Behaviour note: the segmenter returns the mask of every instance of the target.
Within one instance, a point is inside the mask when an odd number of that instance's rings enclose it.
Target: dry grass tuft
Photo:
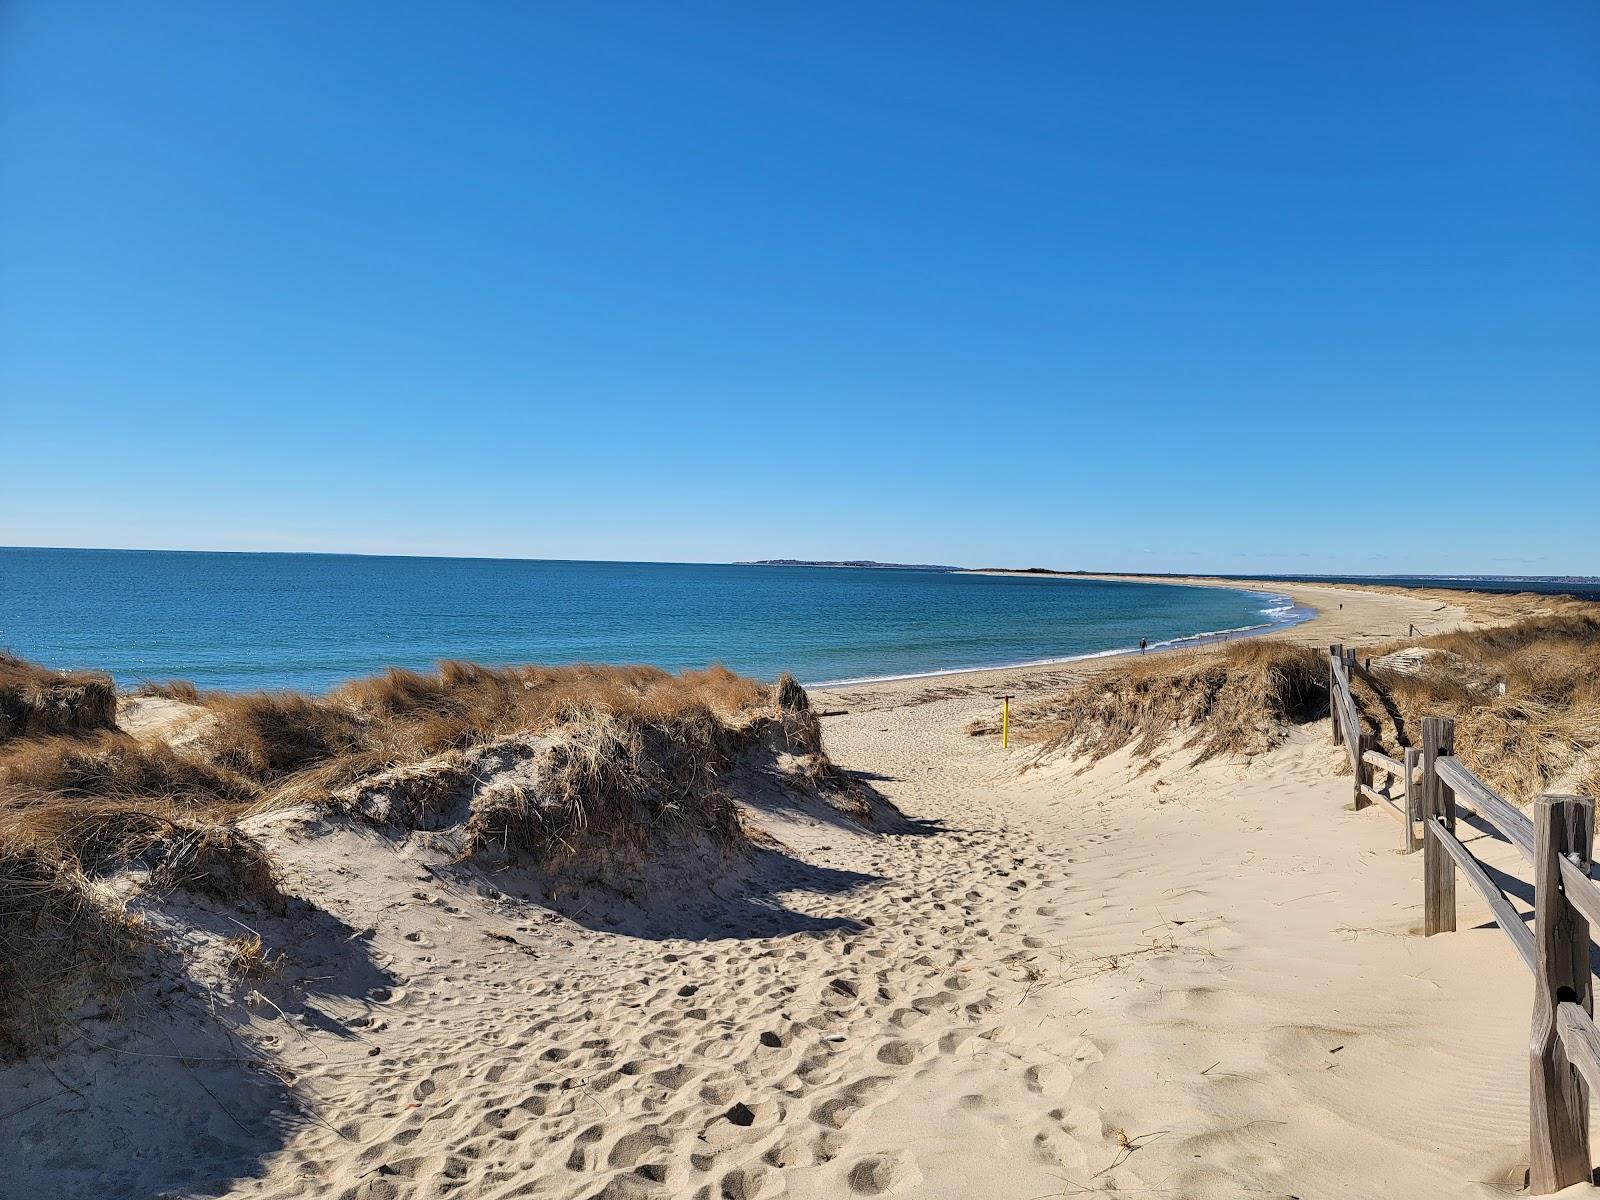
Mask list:
[[[324,699],[292,693],[193,694],[217,720],[202,739],[207,755],[219,766],[269,788],[294,780],[305,794],[308,772],[321,771],[315,782],[324,793],[376,771],[483,744],[505,736],[545,731],[585,711],[597,711],[663,726],[707,719],[736,723],[770,701],[769,688],[720,667],[674,675],[651,667],[487,667],[449,660],[431,674],[398,668],[344,685]],[[178,698],[179,685],[167,684],[160,693]]]
[[[1547,790],[1574,790],[1600,798],[1600,618],[1587,612],[1535,618],[1504,626],[1457,632],[1378,649],[1373,656],[1414,645],[1425,653],[1415,671],[1374,667],[1371,684],[1357,676],[1356,691],[1366,725],[1389,753],[1421,742],[1421,719],[1426,716],[1454,718],[1456,752],[1467,766],[1502,794],[1524,803]]]
[[[198,706],[202,702],[200,693],[192,682],[181,680],[149,681],[137,688],[134,694],[139,696],[162,698]]]
[[[87,880],[34,850],[0,841],[0,1057],[7,1058],[30,1052],[51,1039],[65,1014],[92,992],[104,995],[119,987],[136,937],[127,918],[94,899]]]
[[[284,901],[263,850],[230,824],[259,800],[262,791],[255,782],[205,757],[129,736],[114,728],[116,697],[109,680],[96,676],[61,676],[6,659],[0,663],[0,700],[8,733],[0,742],[0,1053],[22,1053],[43,1043],[72,1006],[117,987],[134,938],[127,918],[94,882],[95,877],[132,866],[146,868],[151,887],[181,887],[234,901],[249,899],[281,912]]]
[[[0,744],[15,738],[62,734],[77,734],[116,727],[116,692],[110,676],[88,672],[55,672],[11,656],[0,653]]]
[[[231,974],[243,979],[256,981],[268,979],[276,975],[281,965],[282,955],[274,956],[265,946],[259,933],[252,932],[226,940],[228,955],[227,965]]]
[[[252,902],[273,913],[282,913],[287,905],[272,860],[258,841],[234,824],[198,824],[176,825],[160,842],[160,855],[151,868],[151,883],[162,889],[179,888],[227,902]]]
[[[431,753],[431,757],[390,767],[335,792],[338,803],[366,819],[411,829],[432,829],[457,820],[467,799],[466,852],[519,853],[548,868],[574,858],[636,860],[674,838],[701,837],[727,848],[745,839],[720,780],[757,741],[791,755],[802,780],[852,798],[856,793],[822,751],[820,724],[801,685],[785,675],[771,689],[719,667],[674,676],[649,667],[485,668],[446,662],[435,676],[397,670],[341,688],[335,697],[368,717],[376,737],[398,755]],[[474,795],[471,779],[493,780]],[[869,813],[863,797],[857,815]]]
[[[460,751],[451,751],[421,761],[392,767],[369,774],[331,794],[332,804],[371,824],[410,830],[435,830],[450,822],[452,811],[471,785],[474,771]]]
[[[475,798],[467,828],[469,851],[516,850],[547,869],[571,858],[640,859],[665,841],[700,834],[727,848],[742,839],[733,803],[715,785],[719,770],[731,765],[738,741],[705,710],[684,710],[671,720],[658,722],[592,709],[570,715],[557,729],[530,746],[527,768],[489,787]]]
[[[33,802],[12,805],[0,812],[0,851],[12,850],[51,864],[59,876],[92,878],[136,864],[148,867],[150,885],[161,890],[182,889],[233,902],[252,901],[280,913],[285,903],[269,858],[258,842],[229,821],[197,815],[180,805],[159,799],[121,800],[98,799],[67,803],[37,797]]]
[[[329,701],[299,694],[261,692],[240,694],[215,693],[204,696],[205,707],[216,717],[216,723],[204,737],[206,750],[217,764],[261,783],[273,783],[306,768],[366,748],[367,724],[353,711]]]
[[[35,801],[0,809],[0,1055],[22,1054],[44,1043],[70,1010],[93,994],[105,998],[121,985],[129,955],[139,940],[127,915],[94,887],[92,877],[136,863],[148,866],[150,885],[158,889],[181,888],[232,902],[252,901],[273,912],[283,912],[285,901],[263,848],[236,827],[194,821],[169,805],[149,800],[142,806],[103,800],[50,803]]]
[[[121,733],[102,731],[88,738],[50,737],[17,741],[0,758],[0,780],[14,804],[19,797],[51,795],[64,799],[95,798],[114,800],[154,798],[196,808],[243,807],[258,797],[259,787],[239,774],[157,742],[142,742]]]
[[[1188,733],[1184,748],[1195,751],[1194,764],[1221,755],[1255,755],[1279,743],[1286,726],[1325,715],[1327,703],[1326,665],[1321,655],[1309,647],[1266,638],[1237,641],[1220,648],[1133,658],[1095,674],[1058,697],[1030,707],[1012,720],[1021,737],[1043,744],[1044,753],[1085,753],[1093,762],[1132,744],[1136,754],[1149,758],[1172,735]]]
[[[673,675],[656,668],[580,665],[553,668],[532,666],[493,668],[446,660],[433,675],[397,669],[343,686],[329,700],[369,717],[375,729],[386,729],[392,747],[419,757],[490,741],[500,736],[549,729],[571,713],[593,710],[654,723],[676,720],[689,710],[708,710],[732,718],[770,702],[765,687],[720,666]]]
[[[783,748],[794,756],[799,774],[809,787],[833,792],[835,807],[858,820],[867,821],[871,816],[871,808],[861,787],[835,765],[824,750],[821,722],[804,689],[790,674],[784,672],[775,683],[773,693],[778,709]]]
[[[779,676],[774,685],[773,692],[775,704],[784,712],[799,711],[810,711],[811,707],[808,695],[792,674],[785,672]]]
[[[131,864],[147,864],[176,825],[175,815],[152,801],[143,805],[104,799],[67,804],[43,801],[9,808],[0,817],[0,845],[24,850],[54,864],[62,875],[98,876]]]

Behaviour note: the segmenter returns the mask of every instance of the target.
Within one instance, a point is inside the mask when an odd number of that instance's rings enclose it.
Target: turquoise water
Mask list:
[[[1135,647],[1292,621],[1302,616],[1284,598],[1257,592],[1087,580],[975,576],[937,571],[675,564],[0,548],[0,648],[53,666],[109,670],[120,683],[183,677],[211,689],[295,688],[316,690],[393,665],[423,668],[444,657],[492,663],[647,662],[674,670],[717,662],[767,679],[786,669],[808,683],[907,675],[1091,655]]]

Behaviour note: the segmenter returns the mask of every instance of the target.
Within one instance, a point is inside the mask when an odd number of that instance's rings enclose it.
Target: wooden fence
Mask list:
[[[1352,653],[1335,644],[1329,649],[1330,709],[1334,741],[1344,745],[1354,773],[1353,808],[1382,805],[1399,818],[1404,831],[1402,850],[1423,849],[1424,933],[1428,936],[1456,930],[1456,880],[1458,871],[1480,895],[1534,977],[1530,1041],[1530,1189],[1540,1196],[1592,1178],[1589,1138],[1589,1093],[1600,1088],[1600,1034],[1593,1019],[1589,921],[1600,923],[1600,888],[1591,878],[1595,801],[1584,797],[1543,795],[1536,801],[1532,820],[1481,780],[1455,757],[1453,721],[1429,717],[1422,722],[1422,748],[1405,748],[1402,761],[1380,753],[1363,733],[1350,679],[1357,674],[1376,684]],[[1507,840],[1532,865],[1535,910],[1531,929],[1471,850],[1456,835],[1457,813],[1466,808]],[[1379,771],[1388,776],[1385,790],[1375,786]]]

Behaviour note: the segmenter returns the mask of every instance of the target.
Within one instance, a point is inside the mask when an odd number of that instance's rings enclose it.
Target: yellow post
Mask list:
[[[1009,701],[1011,696],[1008,694],[1002,696],[1002,749],[1008,748],[1009,724]]]

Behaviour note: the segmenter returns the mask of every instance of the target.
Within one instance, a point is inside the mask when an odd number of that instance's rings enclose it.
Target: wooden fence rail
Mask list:
[[[1329,647],[1330,708],[1334,743],[1344,745],[1354,776],[1352,806],[1358,811],[1376,803],[1400,820],[1402,828],[1401,850],[1409,854],[1421,845],[1414,823],[1421,819],[1418,767],[1413,759],[1397,760],[1377,750],[1372,738],[1361,731],[1359,709],[1350,686],[1351,674],[1365,670],[1356,662],[1354,653],[1337,644]],[[1377,788],[1375,773],[1379,770],[1404,783],[1404,790],[1400,797],[1394,796],[1392,785],[1387,793]]]
[[[1455,880],[1458,872],[1478,893],[1532,975],[1534,985],[1530,1039],[1530,1191],[1541,1196],[1590,1179],[1589,1096],[1600,1087],[1600,1032],[1594,1024],[1590,958],[1590,921],[1600,925],[1600,888],[1591,877],[1595,802],[1585,797],[1545,795],[1537,798],[1532,819],[1476,776],[1455,756],[1453,721],[1435,717],[1422,721],[1422,748],[1406,747],[1400,760],[1378,751],[1361,731],[1360,710],[1349,682],[1356,674],[1377,685],[1351,653],[1336,645],[1329,648],[1329,705],[1334,744],[1343,744],[1355,777],[1353,808],[1379,803],[1402,820],[1405,852],[1423,849],[1424,935],[1456,930]],[[1456,832],[1457,812],[1465,808],[1513,845],[1534,870],[1534,912],[1531,926]],[[1374,770],[1388,773],[1390,795],[1374,787]],[[1404,784],[1402,798],[1392,796],[1394,779]]]

